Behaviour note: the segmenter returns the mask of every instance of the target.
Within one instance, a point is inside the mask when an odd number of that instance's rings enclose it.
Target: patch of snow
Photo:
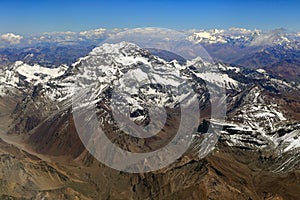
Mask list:
[[[257,69],[256,71],[263,74],[267,72],[263,69]]]

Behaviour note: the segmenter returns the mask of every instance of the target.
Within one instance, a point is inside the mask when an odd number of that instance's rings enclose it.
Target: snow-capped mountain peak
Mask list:
[[[195,31],[192,35],[188,36],[188,40],[189,40],[195,43],[210,44],[234,44],[250,46],[263,46],[284,45],[282,44],[290,43],[294,41],[293,36],[282,31],[283,30],[266,31],[256,30],[258,29],[251,30],[240,28],[231,28],[227,30],[218,30],[214,29],[210,30],[203,30]]]
[[[3,69],[3,74],[1,77],[1,81],[7,83],[9,82],[11,85],[15,86],[22,80],[23,81],[28,83],[32,83],[34,85],[47,83],[50,80],[58,77],[64,74],[68,68],[67,66],[63,65],[60,66],[56,68],[47,68],[36,64],[34,65],[30,65],[25,63],[21,61],[16,61],[14,64],[8,67]],[[18,78],[21,79],[21,80],[18,80]]]

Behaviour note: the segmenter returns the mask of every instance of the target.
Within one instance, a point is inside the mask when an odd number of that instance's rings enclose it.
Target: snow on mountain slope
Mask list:
[[[267,90],[273,87],[286,91],[293,89],[292,85],[284,81],[269,77],[265,71],[259,70],[256,74],[251,73],[244,76],[239,68],[225,65],[220,63],[210,63],[204,62],[199,58],[187,62],[186,65],[175,64],[171,62],[167,62],[157,57],[154,57],[146,51],[133,44],[123,42],[119,44],[106,44],[93,50],[82,62],[86,61],[90,65],[84,65],[79,84],[84,85],[89,82],[93,78],[99,82],[99,87],[94,93],[91,99],[96,99],[93,103],[101,102],[104,96],[112,85],[129,94],[124,101],[117,102],[119,106],[129,103],[130,107],[130,114],[132,121],[142,121],[148,118],[147,113],[147,107],[151,104],[167,106],[173,107],[180,97],[166,93],[165,88],[160,88],[156,85],[142,87],[140,90],[135,88],[136,85],[128,84],[133,80],[146,83],[148,78],[156,82],[159,78],[159,82],[175,87],[180,87],[181,83],[179,77],[189,80],[198,84],[205,80],[199,87],[205,88],[207,83],[233,91],[232,97],[228,97],[235,108],[233,113],[228,116],[228,123],[223,123],[212,121],[213,125],[218,123],[225,128],[221,132],[221,136],[229,146],[237,146],[254,150],[263,149],[278,149],[277,152],[290,152],[298,148],[298,140],[295,136],[298,132],[297,124],[290,127],[294,132],[283,137],[277,133],[282,129],[288,129],[290,123],[295,123],[289,117],[282,106],[282,102],[274,96],[268,94],[273,89]],[[199,94],[207,94],[208,91],[203,91]],[[257,82],[258,86],[253,86]]]
[[[218,85],[219,87],[223,87],[227,89],[238,88],[239,83],[235,80],[229,77],[228,75],[224,73],[210,72],[204,72],[200,73],[196,73],[196,75],[200,78],[201,78],[210,83],[212,83]]]
[[[217,30],[219,29],[205,30],[200,30],[195,32],[190,36],[187,38],[191,41],[198,43],[217,44],[217,43],[222,44],[236,42],[247,42],[260,34],[260,31],[256,30],[251,31],[253,30],[240,29],[234,28],[236,29],[222,30],[224,29]]]
[[[275,99],[260,87],[256,86],[237,97],[240,104],[234,113],[229,114],[229,119],[228,117],[229,124],[224,124],[224,128],[222,132],[222,137],[224,138],[228,145],[249,148],[253,150],[263,149],[267,150],[271,150],[278,153],[289,152],[298,148],[299,150],[300,137],[300,123],[289,119],[288,115],[279,99]]]
[[[57,93],[55,87],[61,87],[60,92],[69,92],[65,90],[63,86],[67,83],[63,81],[59,82],[57,79],[62,76],[68,71],[68,66],[62,65],[56,68],[47,68],[36,64],[32,66],[25,63],[21,61],[16,61],[13,65],[3,68],[0,77],[0,96],[4,96],[8,91],[12,92],[17,91],[24,91],[35,86],[41,85],[42,87],[48,95],[47,96],[51,97],[53,100],[58,99],[60,95],[61,98],[63,95],[53,94],[51,93]],[[50,89],[52,92],[48,93]]]
[[[229,89],[234,89],[239,90],[239,88],[242,84],[232,78],[228,75],[229,70],[230,71],[234,73],[239,73],[240,69],[236,67],[229,66],[221,63],[215,63],[205,62],[200,58],[198,57],[188,62],[187,65],[195,67],[193,71],[194,75],[204,80],[208,83],[215,85],[222,88]]]
[[[126,115],[128,114],[133,121],[137,121],[146,120],[149,116],[149,110],[152,105],[173,108],[181,101],[193,94],[191,85],[203,89],[197,91],[201,93],[197,94],[200,102],[207,102],[206,95],[200,95],[206,91],[204,82],[194,80],[190,86],[187,85],[187,79],[181,71],[188,68],[179,64],[176,61],[168,62],[156,56],[151,55],[149,51],[143,49],[131,43],[122,42],[117,44],[105,44],[94,49],[88,56],[84,58],[77,64],[79,71],[76,80],[79,88],[84,88],[89,86],[94,81],[95,87],[95,91],[89,99],[92,100],[98,99],[99,102],[109,98],[104,94],[113,89],[116,95],[122,94],[114,105],[118,106],[119,110],[123,110]],[[131,108],[129,113],[124,110],[127,104]],[[186,90],[190,87],[191,91]]]
[[[283,131],[285,130],[281,129],[281,133],[280,132],[272,137],[272,138],[276,145],[280,149],[284,152],[292,151],[293,150],[300,149],[300,125],[299,123],[295,130],[291,129],[286,133],[282,132]]]
[[[225,30],[221,30],[213,29],[215,30],[206,31],[196,32],[192,35],[188,37],[189,40],[194,41],[197,43],[205,42],[208,43],[212,44],[219,43],[225,43],[229,42],[225,40],[220,33],[223,33],[224,31]]]
[[[32,83],[33,85],[42,84],[47,82],[51,79],[57,78],[65,73],[68,67],[63,65],[57,68],[47,68],[37,65],[35,65],[31,66],[21,61],[17,61],[12,65],[10,67],[3,70],[4,75],[1,76],[1,82],[9,83],[13,86],[17,85],[19,81],[18,77],[22,77],[23,80],[28,83]]]
[[[18,62],[2,70],[0,77],[1,96],[5,95],[7,90],[15,89],[20,90],[41,85],[41,94],[50,99],[56,104],[72,98],[74,85],[80,88],[94,86],[92,93],[89,98],[84,100],[92,106],[106,104],[111,102],[130,117],[132,121],[141,123],[149,119],[149,108],[154,105],[173,108],[192,93],[184,89],[187,81],[193,89],[200,105],[208,102],[209,97],[208,84],[217,87],[222,87],[233,92],[228,96],[230,107],[234,107],[228,118],[228,124],[221,124],[225,127],[221,134],[229,145],[246,147],[251,149],[272,148],[278,147],[282,152],[289,152],[299,148],[298,141],[298,126],[292,125],[292,132],[283,135],[279,133],[281,129],[288,130],[289,124],[294,123],[285,112],[279,100],[269,95],[267,90],[273,91],[273,87],[283,91],[295,89],[290,83],[270,77],[265,71],[260,70],[253,72],[242,71],[238,68],[219,63],[209,63],[197,58],[184,64],[179,64],[176,60],[168,62],[131,43],[123,42],[115,44],[105,44],[92,50],[87,56],[80,59],[70,67],[64,66],[51,69],[36,65],[31,66],[22,62]],[[110,99],[120,90],[126,95],[119,98],[114,102]],[[262,86],[252,87],[254,83]],[[128,110],[124,109],[128,104]]]
[[[192,41],[196,43],[217,44],[236,44],[252,46],[259,46],[280,45],[285,45],[289,46],[294,40],[295,34],[290,34],[285,32],[281,30],[274,30],[269,32],[255,29],[251,30],[239,28],[231,28],[227,30],[221,29],[202,30],[196,31],[189,36],[188,35],[188,40]]]
[[[284,116],[279,110],[283,110],[274,102],[267,96],[263,94],[263,89],[258,87],[253,87],[243,99],[244,103],[240,106],[239,111],[237,111],[235,115],[232,119],[234,121],[239,121],[252,128],[250,129],[262,130],[262,127],[270,131],[274,131],[278,123],[283,123],[287,120]],[[248,103],[251,102],[251,104]]]
[[[31,82],[35,85],[42,83],[46,83],[47,82],[51,79],[58,77],[64,74],[67,69],[67,66],[63,66],[63,65],[57,68],[47,68],[36,65],[31,66],[22,62],[23,61],[17,61],[12,67],[14,68],[15,72],[25,77],[25,81],[29,83],[31,83]]]

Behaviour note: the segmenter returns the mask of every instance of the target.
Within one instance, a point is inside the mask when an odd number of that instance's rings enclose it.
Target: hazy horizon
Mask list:
[[[0,14],[0,26],[2,27],[0,34],[11,32],[17,34],[34,34],[48,32],[59,32],[72,31],[76,32],[101,28],[111,29],[116,28],[157,27],[163,27],[177,30],[198,29],[227,29],[233,27],[239,27],[249,29],[271,30],[281,28],[296,32],[300,32],[300,25],[298,22],[300,15],[299,9],[300,5],[299,1],[237,1],[233,0],[227,1],[220,1],[216,0],[203,2],[191,0],[187,1],[160,1],[156,0],[152,1],[96,1],[92,0],[84,1],[52,1],[48,0],[42,1],[36,1],[32,0],[24,1],[17,0],[15,1],[1,1],[0,4],[3,9]]]

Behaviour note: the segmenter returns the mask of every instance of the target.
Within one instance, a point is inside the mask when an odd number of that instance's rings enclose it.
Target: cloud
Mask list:
[[[6,33],[8,34],[4,34],[0,35],[0,40],[7,42],[10,44],[19,44],[20,42],[23,38],[23,36],[14,34],[12,33]]]
[[[86,31],[83,31],[79,33],[80,35],[86,37],[86,38],[91,39],[96,37],[96,38],[104,35],[104,34],[106,30],[107,29],[100,28],[98,29]]]

